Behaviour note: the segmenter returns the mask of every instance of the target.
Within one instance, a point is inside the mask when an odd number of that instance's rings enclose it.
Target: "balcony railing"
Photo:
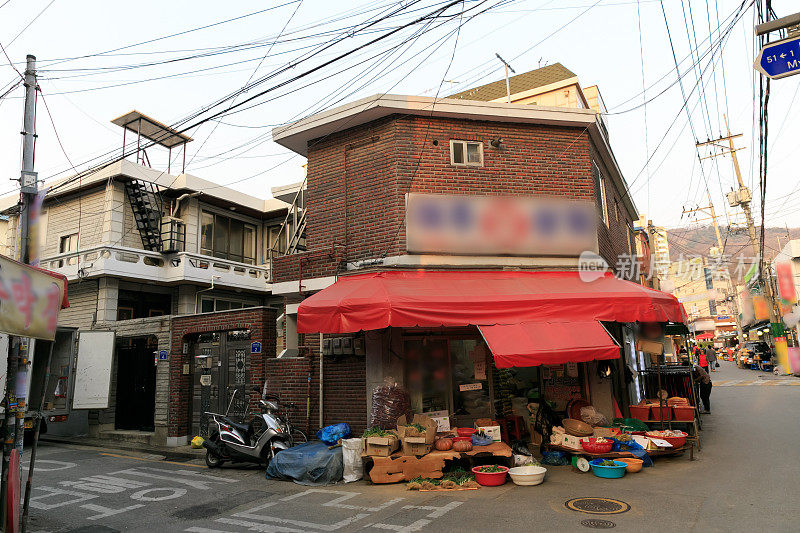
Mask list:
[[[45,258],[41,262],[41,267],[63,274],[70,280],[87,279],[103,276],[111,276],[167,284],[175,284],[184,282],[209,283],[213,281],[215,286],[247,289],[262,292],[268,292],[269,270],[268,266],[258,266],[187,252],[164,255],[159,253],[119,246],[98,246],[83,250],[60,254]]]

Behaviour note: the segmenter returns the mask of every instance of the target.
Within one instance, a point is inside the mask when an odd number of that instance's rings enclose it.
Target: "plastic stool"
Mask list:
[[[504,418],[506,429],[506,433],[508,437],[512,437],[516,440],[521,440],[524,432],[524,420],[522,416],[516,415],[508,416]]]
[[[750,367],[751,370],[758,370],[758,368],[756,364],[751,364]]]

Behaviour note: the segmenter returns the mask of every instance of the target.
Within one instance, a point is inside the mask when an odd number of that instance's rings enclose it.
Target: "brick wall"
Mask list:
[[[323,140],[310,142],[308,150],[308,204],[307,253],[276,259],[274,281],[298,279],[302,262],[303,278],[332,275],[343,261],[355,261],[405,253],[404,198],[406,192],[490,195],[536,195],[595,200],[591,166],[595,149],[586,129],[578,128],[396,115],[331,135]],[[618,254],[627,251],[627,233],[631,218],[624,208],[607,170],[599,163],[604,175],[610,224],[599,228],[598,237],[601,254],[613,265]],[[450,164],[450,143],[452,139],[478,141],[484,144],[484,167],[457,167]],[[490,147],[489,139],[503,138],[501,148]],[[615,205],[619,205],[619,221],[616,214]]]
[[[168,436],[177,437],[189,435],[191,423],[191,399],[195,361],[192,353],[183,354],[183,342],[193,342],[197,334],[206,332],[250,329],[252,342],[262,342],[261,354],[248,354],[248,370],[250,378],[250,385],[262,386],[267,375],[265,361],[266,357],[274,357],[276,337],[276,311],[270,308],[255,307],[231,311],[174,317],[172,323],[171,352],[169,371],[170,378],[168,422]],[[247,389],[251,409],[256,409],[259,394]],[[184,364],[189,364],[191,371],[187,376],[182,373]]]
[[[336,357],[328,356],[323,358],[323,426],[343,422],[349,423],[354,435],[361,435],[366,427],[367,417],[366,386],[366,359],[362,356],[344,356]],[[300,336],[301,351],[309,361],[312,373],[312,391],[311,400],[312,410],[311,421],[312,433],[319,429],[319,334],[306,334]]]

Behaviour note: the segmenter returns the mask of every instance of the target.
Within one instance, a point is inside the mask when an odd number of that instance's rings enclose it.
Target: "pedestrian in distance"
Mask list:
[[[707,372],[710,368],[710,371],[715,371],[716,359],[716,354],[714,349],[710,345],[705,349],[708,366]]]
[[[705,350],[701,348],[698,348],[697,352],[697,363],[707,374],[709,370],[707,354]]]
[[[692,373],[694,382],[699,384],[699,393],[704,409],[703,413],[710,414],[710,395],[712,387],[712,381],[708,373],[703,368],[698,365],[694,365]]]

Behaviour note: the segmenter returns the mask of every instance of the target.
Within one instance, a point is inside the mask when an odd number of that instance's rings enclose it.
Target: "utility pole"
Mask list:
[[[13,336],[8,355],[5,406],[5,414],[2,473],[2,497],[0,503],[3,519],[2,524],[4,528],[10,519],[16,523],[18,517],[8,517],[7,490],[9,478],[9,461],[12,450],[16,447],[21,457],[23,449],[24,427],[24,397],[18,397],[19,392],[25,394],[25,391],[17,391],[17,374],[21,368],[26,369],[29,352],[30,340]],[[30,221],[31,209],[38,193],[38,182],[37,175],[34,171],[35,115],[36,92],[37,88],[36,57],[28,55],[24,78],[25,96],[23,128],[23,149],[22,166],[20,178],[21,192],[19,218],[20,236],[19,261],[28,264],[30,259]]]
[[[505,68],[505,77],[507,93],[507,103],[511,103],[510,83],[509,78],[509,69],[512,73],[516,74],[513,68],[496,52],[496,57],[502,62]]]
[[[717,220],[718,216],[715,213],[714,206],[708,188],[706,188],[708,202],[708,206],[688,210],[684,208],[683,214],[698,212],[702,212],[708,214],[713,222],[716,235],[718,252],[721,266],[722,256],[724,249],[724,245],[721,236],[721,234]],[[730,295],[733,308],[734,319],[737,327],[737,336],[740,346],[744,341],[744,337],[742,329],[738,306],[737,295],[730,274],[729,268],[726,265],[725,270],[727,285],[727,290],[726,301]]]
[[[734,170],[739,186],[738,190],[728,193],[728,201],[731,207],[741,207],[745,214],[750,244],[755,258],[759,261],[759,277],[769,304],[770,320],[773,324],[778,322],[778,316],[775,309],[775,300],[771,285],[764,277],[766,261],[761,255],[750,205],[752,193],[744,184],[740,169],[736,152],[744,148],[736,148],[733,139],[742,136],[742,134],[731,135],[727,118],[724,114],[727,135],[716,139],[697,144],[698,148],[702,146],[712,146],[720,149],[719,153],[714,153],[701,159],[713,158],[722,155],[731,154]],[[726,141],[728,145],[719,144]]]

